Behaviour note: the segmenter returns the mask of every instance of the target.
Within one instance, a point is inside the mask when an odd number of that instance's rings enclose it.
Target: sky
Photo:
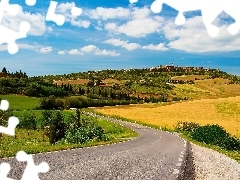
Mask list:
[[[178,11],[165,4],[163,4],[161,13],[156,13],[152,12],[150,7],[154,0],[139,0],[134,3],[130,3],[129,0],[76,0],[70,1],[58,0],[56,9],[54,13],[65,17],[65,21],[63,25],[59,26],[53,21],[47,21],[46,17],[50,4],[51,0],[38,0],[34,6],[28,6],[24,0],[10,0],[10,4],[18,4],[19,8],[19,15],[13,16],[5,12],[1,21],[1,25],[17,32],[22,21],[26,21],[30,23],[31,27],[27,34],[26,38],[15,40],[20,50],[15,54],[9,54],[7,50],[7,44],[0,44],[0,68],[6,67],[9,71],[13,72],[21,70],[25,72],[30,76],[66,74],[76,72],[92,70],[141,68],[151,67],[161,65],[169,65],[174,61],[174,65],[185,66],[200,66],[219,69],[232,74],[240,75],[240,33],[233,35],[229,34],[227,29],[230,24],[234,22],[233,18],[223,12],[213,21],[213,24],[219,27],[221,33],[216,37],[212,37],[208,34],[205,26],[203,22],[200,10],[189,11],[184,13],[186,20],[185,24],[176,26],[175,21]],[[72,7],[77,7],[81,9],[81,14],[75,17],[71,12]]]

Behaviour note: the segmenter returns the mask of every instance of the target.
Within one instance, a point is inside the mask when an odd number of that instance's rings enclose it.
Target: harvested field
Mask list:
[[[240,138],[240,96],[237,97],[224,98],[214,99],[206,99],[198,100],[183,102],[172,103],[152,104],[136,105],[126,106],[110,107],[98,108],[97,111],[106,114],[112,115],[116,115],[130,119],[140,122],[155,125],[162,127],[166,127],[172,129],[174,128],[178,121],[197,122],[202,125],[211,124],[218,124],[222,126],[230,133]]]
[[[203,80],[208,78],[208,75],[184,75],[182,76],[176,76],[171,78],[171,79],[176,80],[184,80],[182,81],[187,80]]]
[[[196,84],[174,84],[175,90],[174,88],[175,93],[179,96],[185,96],[196,99],[209,98],[220,98],[227,97],[240,96],[240,85],[238,84],[229,84],[227,83],[231,81],[230,80],[219,78],[215,78],[217,79],[211,79],[197,80],[193,82]]]

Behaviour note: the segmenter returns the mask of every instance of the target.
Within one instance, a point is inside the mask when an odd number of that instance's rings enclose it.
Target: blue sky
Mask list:
[[[10,0],[11,4],[19,3],[20,11],[17,16],[12,16],[5,12],[1,24],[17,32],[19,25],[22,21],[28,21],[32,27],[25,38],[16,41],[19,47],[18,53],[11,55],[8,53],[6,44],[0,45],[0,54],[1,67],[5,67],[10,71],[22,70],[31,76],[37,75],[54,74],[60,74],[91,70],[112,69],[120,69],[139,68],[170,64],[174,62],[175,65],[186,66],[201,66],[213,68],[217,68],[230,73],[240,75],[240,34],[234,35],[229,34],[227,30],[228,25],[235,21],[224,12],[218,16],[213,23],[220,28],[220,32],[218,36],[214,38],[209,36],[203,23],[200,11],[185,12],[185,16],[187,19],[185,24],[180,26],[175,25],[174,21],[178,11],[164,4],[161,13],[153,13],[150,8],[153,0],[141,0],[130,5],[129,0],[82,0],[68,1],[58,0],[58,5],[55,13],[63,15],[66,19],[64,25],[58,26],[54,21],[46,21],[46,15],[50,4],[50,0],[37,0],[37,3],[31,7],[26,5],[24,0]],[[71,15],[71,9],[74,5],[82,9],[81,15],[76,17]]]

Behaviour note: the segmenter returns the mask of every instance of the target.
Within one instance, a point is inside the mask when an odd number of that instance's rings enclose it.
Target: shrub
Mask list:
[[[8,125],[8,121],[9,117],[13,116],[12,109],[7,109],[9,110],[5,111],[0,110],[0,125],[3,126],[7,126]]]
[[[208,144],[216,145],[225,149],[230,150],[235,150],[240,151],[240,141],[237,137],[233,136],[233,137],[223,129],[224,128],[218,125],[208,125],[206,126],[201,127],[198,129],[196,129],[196,131],[192,133],[192,138],[201,142],[204,142]]]
[[[234,137],[226,137],[222,142],[221,147],[226,148],[224,149],[231,150],[240,151],[240,140],[238,138]]]
[[[178,121],[176,126],[175,127],[176,131],[181,132],[185,132],[183,131],[188,132],[192,132],[199,127],[199,124],[194,122],[186,122]]]
[[[65,130],[66,130],[64,121],[64,117],[62,113],[59,111],[52,111],[52,113],[50,115],[50,129],[49,140],[50,144],[55,144],[55,143],[63,138],[64,138],[65,134]]]
[[[78,115],[76,111],[76,116],[70,115],[68,119],[68,123],[71,123],[67,125],[68,127],[65,138],[65,141],[69,143],[74,143],[81,144],[91,140],[95,138],[102,140],[108,139],[108,138],[104,136],[104,129],[103,131],[102,127],[98,126],[96,122],[93,118],[84,116],[85,117],[81,116],[80,123],[81,124],[77,123],[79,120],[79,113]]]
[[[22,113],[22,118],[20,120],[19,127],[23,128],[24,129],[29,129],[27,130],[31,129],[35,130],[37,127],[37,118],[35,114],[31,111],[27,112],[26,111]]]
[[[194,130],[191,134],[191,137],[195,140],[200,141],[198,142],[203,142],[207,144],[216,145],[221,145],[222,141],[226,138],[230,136],[229,135],[221,126],[213,124],[214,125],[209,125],[209,124],[205,126],[200,126]]]

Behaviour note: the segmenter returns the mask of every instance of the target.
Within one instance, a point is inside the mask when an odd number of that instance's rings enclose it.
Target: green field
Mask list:
[[[39,104],[40,100],[40,98],[30,97],[18,95],[0,95],[0,99],[8,100],[10,105],[10,109],[11,108],[14,110],[24,110],[36,108]]]
[[[15,156],[19,150],[23,150],[28,153],[34,154],[35,153],[54,151],[60,150],[78,148],[106,144],[124,141],[127,139],[138,136],[138,134],[130,129],[109,121],[98,119],[96,119],[98,125],[104,129],[104,132],[108,138],[108,140],[102,141],[95,139],[91,141],[81,144],[73,144],[62,142],[57,143],[53,145],[50,144],[48,139],[46,136],[43,138],[44,131],[38,128],[40,127],[39,122],[37,122],[37,130],[31,130],[22,129],[17,127],[15,131],[16,135],[15,137],[5,135],[0,133],[0,158],[6,157]],[[13,115],[19,118],[20,124],[24,113],[28,113],[35,114],[38,119],[42,117],[42,110],[32,110],[38,106],[39,102],[39,98],[34,98],[25,96],[13,95],[1,95],[0,98],[2,99],[9,100],[10,106],[13,110]],[[67,118],[71,114],[75,113],[75,111],[66,110],[61,113]]]

